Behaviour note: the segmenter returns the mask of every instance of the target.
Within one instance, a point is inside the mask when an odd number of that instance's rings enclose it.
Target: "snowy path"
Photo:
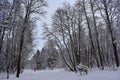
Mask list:
[[[66,71],[62,69],[58,69],[54,70],[47,70],[37,71],[35,72],[31,70],[25,70],[23,74],[19,76],[21,77],[18,79],[14,77],[16,76],[11,76],[10,79],[7,80],[120,80],[120,70],[114,71],[97,71],[99,70],[90,72],[88,73],[90,74],[81,76],[80,77],[79,73],[75,74],[76,73]]]

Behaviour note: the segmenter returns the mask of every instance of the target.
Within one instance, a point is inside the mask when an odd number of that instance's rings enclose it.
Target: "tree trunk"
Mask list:
[[[109,30],[111,37],[113,47],[115,60],[116,66],[119,67],[119,61],[117,49],[116,39],[114,33],[113,35],[112,25],[109,18],[108,9],[107,5],[106,0],[102,1],[104,2],[103,5],[104,3],[106,17],[107,21],[107,26]]]
[[[99,36],[97,28],[95,16],[94,9],[93,10],[94,5],[92,0],[90,0],[91,9],[92,13],[93,21],[95,29],[95,34],[96,38],[97,48],[100,61],[99,59],[100,63],[101,66],[103,70],[104,68],[102,58],[100,49]]]
[[[91,52],[95,58],[97,63],[98,67],[100,67],[98,59],[96,55],[96,52],[94,44],[92,39],[92,35],[90,25],[89,21],[86,10],[85,5],[85,0],[83,0],[83,5],[85,17],[87,22],[87,26],[89,30],[89,34],[91,46]]]
[[[20,73],[21,69],[20,71],[21,67],[21,58],[23,45],[24,39],[24,34],[26,27],[25,25],[22,31],[22,33],[20,37],[20,46],[18,58],[17,68],[17,72],[16,77],[19,78]]]

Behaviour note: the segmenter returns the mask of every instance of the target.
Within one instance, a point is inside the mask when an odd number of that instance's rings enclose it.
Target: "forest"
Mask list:
[[[66,2],[63,2],[63,4],[55,10],[53,15],[50,16],[52,16],[51,21],[51,25],[46,22],[45,22],[38,27],[42,27],[43,37],[44,35],[43,39],[46,40],[44,45],[42,49],[38,49],[34,54],[34,39],[35,34],[34,31],[36,27],[36,22],[46,15],[50,13],[45,10],[49,7],[49,5],[46,0],[0,0],[0,73],[6,73],[6,78],[9,79],[10,75],[13,74],[18,78],[23,72],[26,68],[38,70],[43,70],[48,69],[52,70],[58,68],[56,69],[61,69],[63,68],[69,71],[71,71],[77,73],[78,71],[78,64],[82,64],[88,68],[88,69],[97,68],[101,70],[103,70],[107,68],[119,68],[120,64],[120,0],[75,0],[75,3],[73,4],[72,5]],[[30,54],[33,54],[33,56],[30,61],[28,59]]]

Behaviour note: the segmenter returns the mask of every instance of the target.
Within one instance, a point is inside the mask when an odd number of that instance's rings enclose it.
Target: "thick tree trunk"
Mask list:
[[[100,49],[99,36],[97,28],[95,16],[94,9],[93,10],[94,5],[92,0],[90,0],[91,9],[92,13],[93,21],[95,29],[95,34],[96,38],[97,48],[100,61],[99,59],[100,63],[101,66],[103,70],[104,68],[102,58]]]
[[[109,18],[108,9],[107,5],[106,0],[102,1],[104,2],[103,5],[104,3],[106,17],[107,21],[107,26],[109,30],[111,37],[113,47],[115,60],[117,68],[118,66],[119,68],[119,61],[117,49],[116,39],[114,33],[113,35],[112,25]]]
[[[83,0],[83,4],[84,12],[87,24],[87,26],[89,30],[89,34],[91,46],[91,52],[95,58],[97,63],[98,67],[100,67],[99,61],[97,57],[95,47],[93,42],[91,30],[89,21],[86,10],[85,5],[85,0]]]
[[[25,25],[22,31],[22,33],[20,37],[20,45],[18,58],[17,67],[17,72],[16,76],[18,79],[20,74],[21,68],[21,58],[23,46],[24,38],[24,33],[26,28]]]

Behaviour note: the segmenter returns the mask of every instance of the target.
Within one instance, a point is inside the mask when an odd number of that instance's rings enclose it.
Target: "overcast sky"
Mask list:
[[[34,41],[36,45],[35,47],[35,51],[37,49],[41,49],[43,46],[45,42],[42,38],[43,37],[42,34],[41,23],[46,22],[46,23],[50,23],[51,21],[51,15],[53,15],[53,14],[58,7],[62,6],[63,2],[67,2],[71,4],[74,4],[75,0],[48,0],[48,6],[46,10],[47,12],[46,17],[43,18],[43,20],[42,18],[40,22],[37,22],[37,27],[34,29],[36,30],[35,33],[36,31],[35,37],[35,41]]]

